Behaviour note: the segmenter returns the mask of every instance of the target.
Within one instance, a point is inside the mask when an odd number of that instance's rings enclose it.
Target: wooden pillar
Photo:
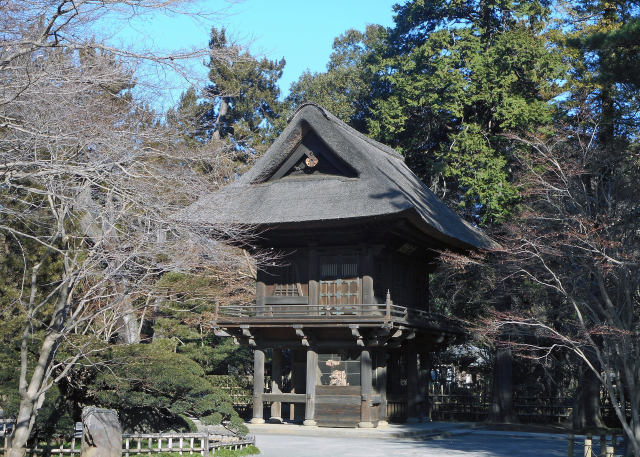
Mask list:
[[[257,315],[262,316],[266,315],[267,309],[266,311],[265,306],[266,284],[262,281],[258,280],[256,283],[256,297]],[[260,272],[257,273],[260,275]]]
[[[362,284],[362,304],[374,304],[375,300],[374,295],[374,286],[373,282],[374,268],[373,256],[371,247],[367,247],[365,253],[362,263],[363,273]]]
[[[414,338],[406,341],[406,360],[407,386],[407,422],[414,423],[419,421],[419,412],[418,408],[419,404],[419,389],[418,362],[416,346]]]
[[[381,348],[378,352],[377,362],[378,366],[376,371],[377,389],[378,393],[380,396],[380,401],[378,417],[379,416],[378,427],[383,427],[388,425],[387,408],[387,367],[389,355],[387,351]]]
[[[430,352],[420,352],[419,390],[421,403],[420,406],[420,418],[426,420],[430,420],[431,416],[431,411],[429,393],[430,372],[432,365],[432,357]]]
[[[260,349],[254,349],[254,368],[253,391],[253,417],[250,422],[253,424],[260,424],[264,423],[263,412],[264,375],[264,362],[265,358],[264,351]]]
[[[320,311],[317,307],[319,304],[319,262],[317,250],[314,246],[309,248],[309,264],[308,268],[309,278],[308,292],[309,298],[309,304],[313,312]]]
[[[361,428],[373,428],[373,423],[371,420],[371,405],[372,383],[372,364],[370,352],[368,349],[363,349],[361,353],[360,363],[361,379],[361,419],[357,426]]]
[[[315,404],[316,394],[315,396],[317,378],[316,380],[317,366],[317,352],[309,347],[306,353],[307,357],[306,370],[306,394],[305,415],[305,419],[302,425],[309,426],[316,426],[317,424],[315,420]]]
[[[281,393],[280,387],[282,384],[282,350],[274,348],[272,356],[271,391],[273,393]],[[270,422],[282,423],[281,406],[281,402],[274,402],[271,403],[271,413]]]

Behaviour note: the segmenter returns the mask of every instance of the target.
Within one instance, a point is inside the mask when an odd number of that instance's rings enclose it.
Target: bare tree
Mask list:
[[[201,148],[188,147],[132,95],[137,67],[144,61],[181,70],[181,59],[204,54],[199,52],[162,55],[118,49],[89,35],[90,26],[106,14],[127,15],[179,8],[182,2],[170,0],[0,0],[0,231],[14,239],[27,259],[27,245],[37,247],[28,254],[37,260],[25,262],[22,293],[13,305],[26,315],[21,344],[19,391],[20,405],[9,457],[22,457],[36,417],[49,388],[67,374],[71,366],[80,360],[90,363],[94,340],[109,340],[116,333],[129,343],[136,340],[138,312],[153,303],[159,293],[154,284],[164,272],[202,270],[212,266],[237,268],[236,254],[220,244],[219,239],[239,241],[248,235],[246,228],[183,224],[172,216],[200,196],[226,182],[230,159],[222,143],[215,142]],[[36,328],[45,331],[34,361],[29,356]],[[43,265],[54,262],[58,265],[52,282],[42,278]],[[68,356],[60,357],[61,344],[73,349]]]
[[[507,259],[513,267],[512,274],[520,274],[531,284],[551,293],[553,302],[524,302],[518,310],[494,314],[493,318],[483,323],[484,330],[501,337],[505,345],[534,357],[544,357],[556,350],[567,350],[578,356],[602,383],[626,435],[629,453],[640,457],[640,197],[640,161],[636,150],[630,145],[620,144],[602,149],[594,139],[598,126],[593,125],[582,129],[559,129],[551,139],[516,140],[526,144],[528,151],[519,156],[522,169],[520,184],[524,192],[526,206],[522,219],[508,228]]]

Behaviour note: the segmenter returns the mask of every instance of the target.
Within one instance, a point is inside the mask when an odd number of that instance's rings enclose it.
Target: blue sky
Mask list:
[[[391,27],[393,20],[392,6],[400,0],[326,0],[316,1],[294,0],[247,0],[229,3],[218,0],[200,1],[195,7],[212,13],[221,12],[216,17],[198,20],[194,18],[161,16],[149,17],[129,23],[117,32],[118,39],[126,44],[131,43],[136,47],[146,47],[158,50],[173,50],[206,47],[211,26],[226,27],[229,36],[238,42],[248,44],[252,54],[275,59],[285,58],[287,62],[280,84],[281,91],[286,95],[290,86],[307,68],[315,72],[325,70],[335,37],[351,28],[363,30],[367,24],[380,24]],[[188,86],[188,82],[169,74],[172,89],[167,90],[160,104],[167,108]],[[198,63],[193,68],[205,76],[206,70]]]

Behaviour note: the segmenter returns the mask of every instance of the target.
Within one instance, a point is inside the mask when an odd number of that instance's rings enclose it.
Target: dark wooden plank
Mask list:
[[[361,400],[361,396],[338,396],[320,395],[316,397],[316,404],[331,405],[357,406],[360,406]]]
[[[264,296],[264,305],[295,305],[299,304],[301,305],[305,305],[309,303],[309,296]]]
[[[360,404],[355,405],[345,404],[338,404],[318,403],[316,406],[316,419],[318,426],[331,427],[356,427],[360,419]]]

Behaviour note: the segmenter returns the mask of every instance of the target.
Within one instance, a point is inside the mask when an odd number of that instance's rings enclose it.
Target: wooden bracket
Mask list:
[[[357,346],[364,347],[364,341],[362,336],[359,331],[359,325],[355,324],[350,324],[349,327],[351,330],[352,336],[356,338],[356,342]]]
[[[295,330],[296,335],[301,338],[301,342],[302,346],[306,347],[310,347],[309,336],[305,334],[302,325],[294,325],[293,327]]]
[[[253,347],[257,346],[256,345],[255,338],[253,334],[251,332],[249,326],[243,325],[242,327],[241,325],[242,336],[247,339],[249,345]]]

